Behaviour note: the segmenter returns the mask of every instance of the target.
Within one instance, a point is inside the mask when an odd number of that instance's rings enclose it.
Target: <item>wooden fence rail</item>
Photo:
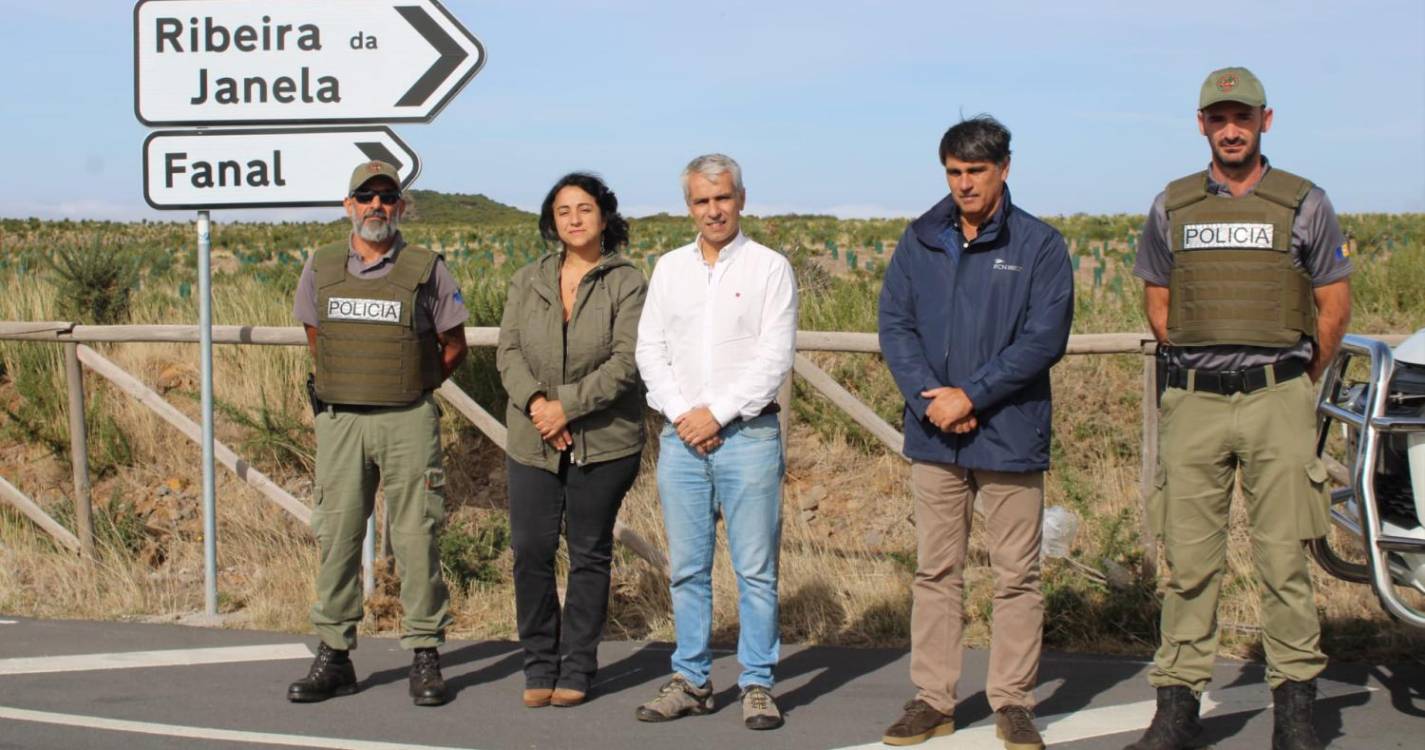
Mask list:
[[[201,426],[164,400],[162,396],[94,350],[79,344],[78,351],[79,361],[129,395],[174,427],[184,436],[196,444],[201,442]],[[308,507],[247,462],[221,441],[214,440],[214,456],[218,463],[230,470],[246,483],[304,524],[310,525],[311,512]]]
[[[91,555],[93,540],[80,363],[106,378],[197,443],[200,439],[200,427],[137,379],[83,343],[198,343],[200,330],[195,325],[131,325],[91,326],[62,321],[0,322],[0,339],[64,344],[69,386],[70,427],[74,458],[75,514],[80,536],[70,533],[10,484],[0,478],[0,498],[12,504],[69,549]],[[1157,451],[1156,373],[1152,356],[1157,348],[1151,337],[1139,332],[1071,335],[1066,352],[1070,355],[1130,354],[1143,356],[1141,491],[1145,498],[1151,487]],[[904,436],[805,355],[797,353],[793,372],[893,451],[901,452]],[[310,509],[220,442],[215,444],[215,458],[249,485],[303,523],[310,523]],[[248,326],[213,326],[213,344],[230,345],[306,346],[307,340],[302,327]],[[796,344],[799,351],[880,353],[877,334],[860,332],[798,331]],[[449,380],[436,393],[501,449],[506,445],[506,427]],[[666,575],[668,560],[659,549],[619,522],[615,527],[616,539]],[[495,346],[498,338],[498,328],[466,328],[467,342],[472,346]],[[1153,575],[1155,547],[1145,525],[1141,533],[1145,554],[1145,574]],[[790,379],[781,392],[784,431],[790,412]],[[1404,334],[1375,337],[1392,346],[1401,342]]]
[[[124,325],[96,326],[57,321],[43,322],[0,322],[0,340],[18,340],[85,343],[199,343],[199,333],[197,325]],[[214,344],[288,346],[303,346],[307,343],[303,329],[296,326],[251,326],[215,325],[212,332]],[[801,351],[820,351],[880,353],[878,334],[862,332],[798,331],[797,348]],[[1145,345],[1151,345],[1151,338],[1142,333],[1110,333],[1106,334],[1078,334],[1070,337],[1068,354],[1118,354],[1143,353]],[[469,346],[496,346],[498,337],[498,327],[471,327],[465,329]]]

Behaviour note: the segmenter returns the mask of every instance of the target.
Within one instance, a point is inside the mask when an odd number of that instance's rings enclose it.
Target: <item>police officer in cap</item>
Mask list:
[[[438,410],[431,392],[459,366],[468,351],[462,326],[469,316],[451,273],[437,253],[405,242],[397,228],[405,205],[396,168],[378,160],[356,166],[343,204],[353,226],[349,239],[318,248],[304,267],[294,301],[294,316],[303,323],[315,361],[314,398],[317,455],[312,526],[321,550],[311,621],[322,641],[308,675],[289,686],[289,701],[313,702],[357,691],[349,650],[356,647],[356,629],[363,615],[359,572],[362,542],[379,480],[385,490],[389,533],[401,582],[402,646],[415,652],[410,675],[410,694],[417,706],[441,705],[447,700],[437,650],[451,621],[437,547],[437,531],[443,519],[445,478],[442,463]]]
[[[1166,750],[1189,747],[1199,732],[1199,698],[1210,677],[1218,641],[1216,610],[1226,563],[1229,505],[1238,471],[1251,532],[1256,584],[1260,590],[1264,648],[1275,707],[1273,749],[1322,748],[1311,721],[1316,677],[1326,665],[1305,544],[1329,531],[1325,468],[1315,454],[1314,383],[1333,358],[1349,320],[1351,266],[1336,215],[1324,192],[1307,180],[1270,165],[1260,151],[1261,138],[1274,122],[1261,82],[1246,68],[1214,70],[1202,85],[1197,122],[1212,151],[1208,169],[1171,182],[1151,205],[1133,272],[1145,282],[1145,310],[1165,364],[1166,389],[1162,394],[1156,486],[1148,507],[1150,525],[1163,541],[1169,573],[1161,618],[1161,643],[1148,679],[1157,689],[1157,711],[1149,728],[1131,750]]]

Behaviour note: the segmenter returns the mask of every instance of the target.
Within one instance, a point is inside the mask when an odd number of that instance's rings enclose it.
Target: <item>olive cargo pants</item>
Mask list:
[[[317,452],[315,498],[312,527],[320,545],[320,566],[316,581],[317,600],[310,613],[316,634],[331,648],[355,649],[357,627],[363,616],[363,594],[360,583],[361,549],[368,517],[372,514],[378,480],[384,489],[392,547],[401,584],[400,598],[404,612],[401,641],[403,648],[433,647],[441,644],[451,619],[448,613],[448,592],[442,577],[436,537],[444,517],[444,485],[438,411],[432,395],[428,394],[410,406],[372,409],[369,413],[336,410],[319,412],[316,419]]]
[[[913,461],[911,475],[917,543],[917,565],[913,583],[911,677],[921,699],[942,713],[953,714],[963,655],[963,580],[976,492],[982,500],[990,562],[995,575],[991,641],[986,693],[992,710],[1013,704],[1032,709],[1041,648],[1044,607],[1040,581],[1040,552],[1043,511],[1043,472],[1015,473],[965,469],[957,465]]]
[[[1201,693],[1210,677],[1218,641],[1217,607],[1226,560],[1230,500],[1238,467],[1249,522],[1256,581],[1260,589],[1264,649],[1268,665],[1268,680],[1273,689],[1285,681],[1310,681],[1325,667],[1326,658],[1320,647],[1320,630],[1304,541],[1328,532],[1326,470],[1315,454],[1315,395],[1309,378],[1302,376],[1247,394],[1227,395],[1173,388],[1163,394],[1160,418],[1159,468],[1148,509],[1151,528],[1163,540],[1169,576],[1161,616],[1161,641],[1149,679],[1155,687],[1181,685]]]

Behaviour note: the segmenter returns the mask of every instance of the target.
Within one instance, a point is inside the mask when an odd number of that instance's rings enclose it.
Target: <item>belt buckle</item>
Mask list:
[[[1225,395],[1232,395],[1246,390],[1246,371],[1242,370],[1228,370],[1219,373],[1219,382]]]

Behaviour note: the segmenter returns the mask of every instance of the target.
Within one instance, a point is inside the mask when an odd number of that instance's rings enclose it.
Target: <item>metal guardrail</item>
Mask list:
[[[1425,419],[1414,417],[1391,417],[1386,415],[1394,362],[1390,347],[1382,341],[1348,334],[1341,343],[1341,354],[1325,372],[1318,407],[1317,453],[1322,455],[1332,422],[1345,424],[1355,442],[1355,454],[1347,488],[1332,493],[1331,519],[1336,525],[1361,542],[1367,557],[1365,564],[1344,560],[1332,549],[1326,537],[1311,541],[1309,548],[1317,562],[1330,573],[1348,581],[1371,584],[1387,613],[1414,627],[1425,629],[1425,611],[1412,607],[1396,592],[1394,578],[1397,571],[1403,579],[1411,578],[1410,570],[1394,570],[1398,562],[1391,559],[1390,552],[1425,553],[1425,540],[1387,535],[1377,500],[1376,477],[1382,434],[1425,431]],[[1340,405],[1346,370],[1357,356],[1369,362],[1369,374],[1359,413]]]

